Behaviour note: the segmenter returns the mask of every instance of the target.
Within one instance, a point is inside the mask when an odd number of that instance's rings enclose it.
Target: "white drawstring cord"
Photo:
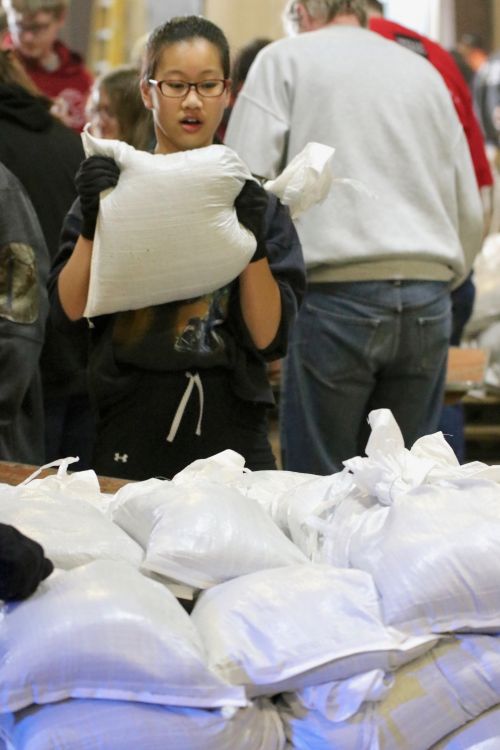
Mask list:
[[[197,386],[199,397],[199,416],[196,431],[196,435],[201,435],[201,424],[203,415],[204,403],[204,394],[202,382],[198,373],[194,374],[187,372],[185,374],[189,381],[178,407],[170,428],[167,438],[167,442],[173,442],[177,433],[179,426],[181,422],[195,384]]]

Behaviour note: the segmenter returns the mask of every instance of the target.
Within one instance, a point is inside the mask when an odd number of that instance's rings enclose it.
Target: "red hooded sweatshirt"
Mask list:
[[[91,73],[87,70],[80,55],[70,50],[61,41],[56,41],[54,48],[60,62],[59,67],[51,71],[44,69],[37,61],[24,57],[17,51],[19,58],[22,62],[28,74],[40,91],[56,102],[56,114],[70,127],[78,132],[82,130],[86,120],[85,115],[85,106],[93,80]],[[3,47],[12,47],[11,41],[8,36]]]
[[[481,129],[473,110],[472,99],[467,85],[452,56],[443,47],[424,36],[412,30],[383,18],[374,17],[370,19],[369,29],[389,39],[394,41],[423,56],[438,70],[451,94],[453,102],[462,125],[467,139],[479,187],[492,186],[493,178],[485,152],[484,141]]]

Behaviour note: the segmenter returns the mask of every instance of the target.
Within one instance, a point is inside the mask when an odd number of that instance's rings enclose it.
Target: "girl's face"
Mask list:
[[[142,80],[141,89],[144,105],[153,112],[157,142],[155,152],[164,154],[204,147],[212,144],[215,133],[229,100],[228,87],[221,96],[210,98],[200,96],[192,86],[189,91],[183,98],[172,98],[164,97],[155,85]],[[158,81],[164,80],[197,83],[205,80],[224,79],[224,74],[219,49],[213,44],[201,36],[167,45],[160,57],[154,73],[154,78]]]
[[[106,139],[120,139],[120,126],[117,118],[113,112],[110,99],[104,87],[101,86],[92,92],[89,113],[91,125],[91,131],[94,136]]]

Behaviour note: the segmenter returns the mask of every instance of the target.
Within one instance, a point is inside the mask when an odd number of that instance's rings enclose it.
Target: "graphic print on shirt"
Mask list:
[[[195,365],[203,367],[226,364],[226,344],[218,329],[227,319],[230,287],[228,286],[201,297],[117,314],[114,325],[113,338],[115,355],[119,361],[159,370],[175,370]]]

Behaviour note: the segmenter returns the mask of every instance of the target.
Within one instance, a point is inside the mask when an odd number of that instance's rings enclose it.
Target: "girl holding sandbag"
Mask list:
[[[289,332],[304,288],[305,278],[301,248],[287,210],[254,181],[247,181],[235,202],[238,220],[258,238],[255,254],[236,280],[227,286],[203,297],[102,316],[91,320],[90,386],[98,416],[98,433],[93,468],[101,474],[140,480],[153,476],[171,477],[193,460],[230,448],[243,455],[249,469],[275,469],[275,462],[267,436],[267,409],[274,403],[266,372],[266,362],[284,356]],[[146,48],[141,84],[143,103],[153,112],[157,154],[169,154],[210,146],[229,98],[229,47],[220,28],[199,16],[175,17],[152,32]],[[53,318],[61,328],[82,317],[87,297],[94,236],[100,193],[116,185],[120,172],[113,159],[93,156],[83,161],[76,181],[80,198],[67,217],[62,236],[60,254],[53,267],[49,286]]]

